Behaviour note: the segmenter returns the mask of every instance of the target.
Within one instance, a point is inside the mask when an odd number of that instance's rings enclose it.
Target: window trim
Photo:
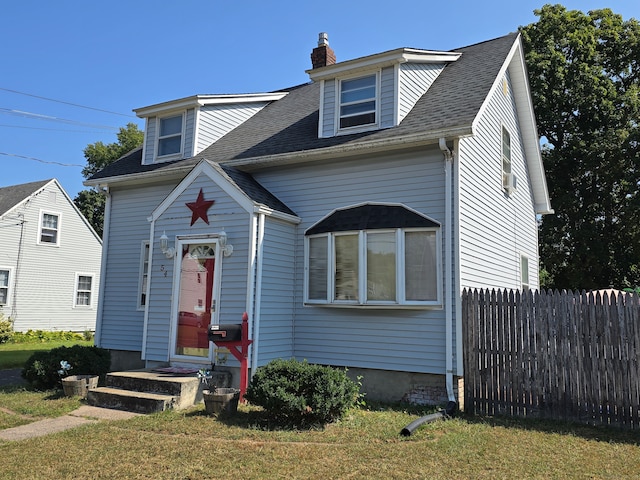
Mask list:
[[[74,289],[73,304],[73,308],[84,309],[93,309],[94,304],[95,280],[95,273],[76,272],[75,275]],[[79,282],[81,277],[86,277],[91,278],[91,290],[81,290],[79,287]],[[78,293],[88,291],[90,295],[89,300],[89,304],[78,304]]]
[[[149,271],[149,266],[151,262],[151,255],[150,242],[146,240],[141,242],[140,259],[139,267],[138,284],[137,306],[137,310],[143,310],[146,308],[147,288],[144,288],[145,284],[144,280],[145,274],[148,286],[150,272]],[[142,302],[142,296],[145,295],[145,303]],[[147,256],[145,259],[145,250],[147,252]],[[145,266],[147,267],[145,273]]]
[[[442,308],[443,297],[442,278],[442,237],[441,226],[432,227],[406,227],[327,232],[305,235],[304,254],[304,305],[309,306],[322,306],[364,308],[416,308],[420,309],[433,308]],[[406,232],[431,232],[435,234],[435,241],[436,249],[434,262],[436,266],[436,300],[414,301],[406,299],[405,242],[405,236]],[[388,233],[395,232],[396,238],[395,252],[396,256],[396,300],[385,300],[369,301],[367,297],[367,263],[366,259],[367,239],[367,234],[376,233]],[[358,234],[358,300],[339,300],[335,298],[335,236]],[[327,237],[327,291],[325,299],[309,299],[310,249],[310,239]]]
[[[185,146],[185,133],[186,127],[185,123],[186,115],[186,111],[182,111],[156,117],[156,142],[155,157],[157,161],[166,161],[174,159],[182,158]],[[179,117],[181,118],[181,128],[179,133],[174,133],[169,135],[161,136],[161,128],[162,120],[163,120]],[[160,144],[162,140],[171,138],[180,136],[180,149],[178,152],[162,155],[160,155]]]
[[[503,123],[501,126],[501,138],[500,149],[502,188],[510,195],[514,191],[512,175],[513,177],[512,148],[512,136],[508,128]],[[505,146],[508,146],[508,157],[505,153]]]
[[[362,131],[367,131],[379,128],[380,116],[381,90],[381,77],[380,70],[370,73],[353,75],[346,77],[336,79],[336,85],[335,126],[336,135],[341,134],[347,134],[356,133]],[[342,117],[341,112],[343,104],[341,99],[343,82],[367,78],[368,77],[374,77],[374,81],[375,93],[373,99],[375,106],[373,113],[375,117],[375,122],[345,127],[340,126]],[[371,98],[366,100],[357,102],[347,102],[347,104],[354,105],[371,101]]]
[[[520,254],[520,286],[523,291],[530,289],[530,277],[529,258],[526,254]]]
[[[7,286],[0,286],[0,288],[7,288],[7,295],[6,299],[7,299],[5,304],[0,304],[0,310],[3,308],[10,307],[12,303],[11,300],[13,291],[12,290],[13,270],[15,270],[11,267],[0,266],[0,271],[8,271]]]
[[[39,220],[37,242],[38,245],[45,245],[49,246],[56,247],[60,246],[61,240],[61,236],[62,214],[54,211],[41,209],[39,215]],[[56,241],[54,242],[50,242],[42,241],[42,237],[44,226],[43,224],[45,215],[57,216]]]

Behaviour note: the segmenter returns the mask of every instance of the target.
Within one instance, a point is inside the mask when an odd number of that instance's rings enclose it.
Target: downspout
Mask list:
[[[98,297],[98,306],[96,314],[96,326],[94,334],[94,340],[95,346],[100,347],[101,343],[102,319],[104,304],[104,296],[107,270],[106,266],[108,246],[111,209],[111,197],[108,186],[100,188],[106,197],[103,224],[102,246],[100,282]]]
[[[261,301],[262,283],[264,241],[265,225],[265,215],[261,212],[258,217],[257,236],[254,259],[255,265],[255,299],[253,303],[254,307],[253,314],[252,350],[251,365],[251,377],[255,372],[258,365],[259,340],[260,334]]]
[[[439,146],[444,155],[445,165],[445,253],[444,286],[445,330],[446,354],[445,352],[446,384],[446,388],[449,402],[457,402],[453,387],[453,352],[452,303],[452,285],[453,275],[452,254],[453,244],[452,240],[453,222],[452,193],[453,189],[452,180],[452,167],[454,158],[453,154],[446,144],[446,140],[444,137],[439,139]]]

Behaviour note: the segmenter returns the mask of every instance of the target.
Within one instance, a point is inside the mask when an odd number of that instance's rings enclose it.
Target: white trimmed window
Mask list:
[[[508,131],[503,125],[502,129],[501,140],[502,177],[503,187],[506,193],[510,195],[515,192],[517,186],[516,183],[516,178],[512,171],[511,152],[511,139]]]
[[[168,117],[160,118],[158,122],[158,141],[157,156],[160,157],[179,156],[182,151],[183,116],[182,114],[181,114]]]
[[[147,287],[149,268],[149,257],[150,253],[149,242],[145,241],[142,245],[141,251],[139,273],[138,300],[138,308],[143,309],[146,304],[146,297]]]
[[[437,306],[441,306],[440,269],[440,225],[416,212],[399,205],[378,205],[367,204],[336,211],[306,231],[306,303],[351,306]]]
[[[5,306],[9,305],[10,291],[11,269],[7,268],[0,267],[0,306]]]
[[[377,121],[377,74],[340,81],[339,110],[339,129],[341,130],[356,127],[375,125]]]
[[[527,290],[530,288],[529,277],[529,260],[527,256],[521,254],[520,261],[520,277],[522,290]]]
[[[42,211],[40,217],[40,222],[38,238],[39,238],[38,243],[40,244],[59,245],[60,229],[60,222],[61,216],[57,213]]]
[[[93,275],[87,274],[76,274],[76,290],[74,296],[75,299],[74,304],[75,307],[90,307],[92,304]]]

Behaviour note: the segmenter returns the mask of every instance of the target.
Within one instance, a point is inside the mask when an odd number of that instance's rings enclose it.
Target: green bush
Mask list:
[[[330,423],[342,417],[348,409],[355,405],[359,397],[359,386],[348,377],[345,370],[341,370],[330,367],[300,362],[293,359],[287,360],[277,359],[257,369],[251,380],[244,397],[253,404],[263,407],[270,417],[285,424],[304,425],[313,425]]]
[[[29,330],[26,332],[14,332],[11,338],[11,342],[16,344],[31,343],[44,343],[52,341],[85,340],[85,335],[79,333],[67,331],[53,331],[33,330]]]
[[[0,344],[7,343],[12,337],[13,333],[13,324],[11,320],[5,318],[1,313],[0,316]]]
[[[110,351],[94,346],[74,345],[70,347],[58,347],[49,351],[33,353],[26,363],[21,376],[35,387],[42,389],[49,389],[60,386],[61,375],[57,372],[61,369],[61,361],[67,361],[72,366],[67,375],[99,375],[103,381],[110,368]]]

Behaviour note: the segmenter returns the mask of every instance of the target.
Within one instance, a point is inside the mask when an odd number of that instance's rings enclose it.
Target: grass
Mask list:
[[[21,368],[31,355],[37,351],[47,351],[62,346],[69,347],[76,344],[89,346],[93,345],[93,340],[60,340],[58,341],[48,341],[41,343],[6,343],[0,344],[0,370],[4,369]]]
[[[344,420],[321,429],[297,430],[266,429],[261,409],[242,405],[236,415],[209,417],[200,405],[190,410],[146,415],[123,421],[101,422],[46,436],[17,442],[0,442],[3,478],[30,479],[59,478],[123,478],[198,479],[202,478],[287,479],[404,479],[595,478],[637,478],[640,474],[640,450],[638,433],[566,424],[486,418],[462,418],[422,425],[409,438],[399,435],[400,430],[427,410],[386,407],[351,410]],[[79,404],[79,400],[61,398],[53,392],[34,392],[14,387],[0,388],[0,404],[10,411],[16,408],[20,415],[56,416]],[[0,428],[7,428],[11,414],[0,415]]]

